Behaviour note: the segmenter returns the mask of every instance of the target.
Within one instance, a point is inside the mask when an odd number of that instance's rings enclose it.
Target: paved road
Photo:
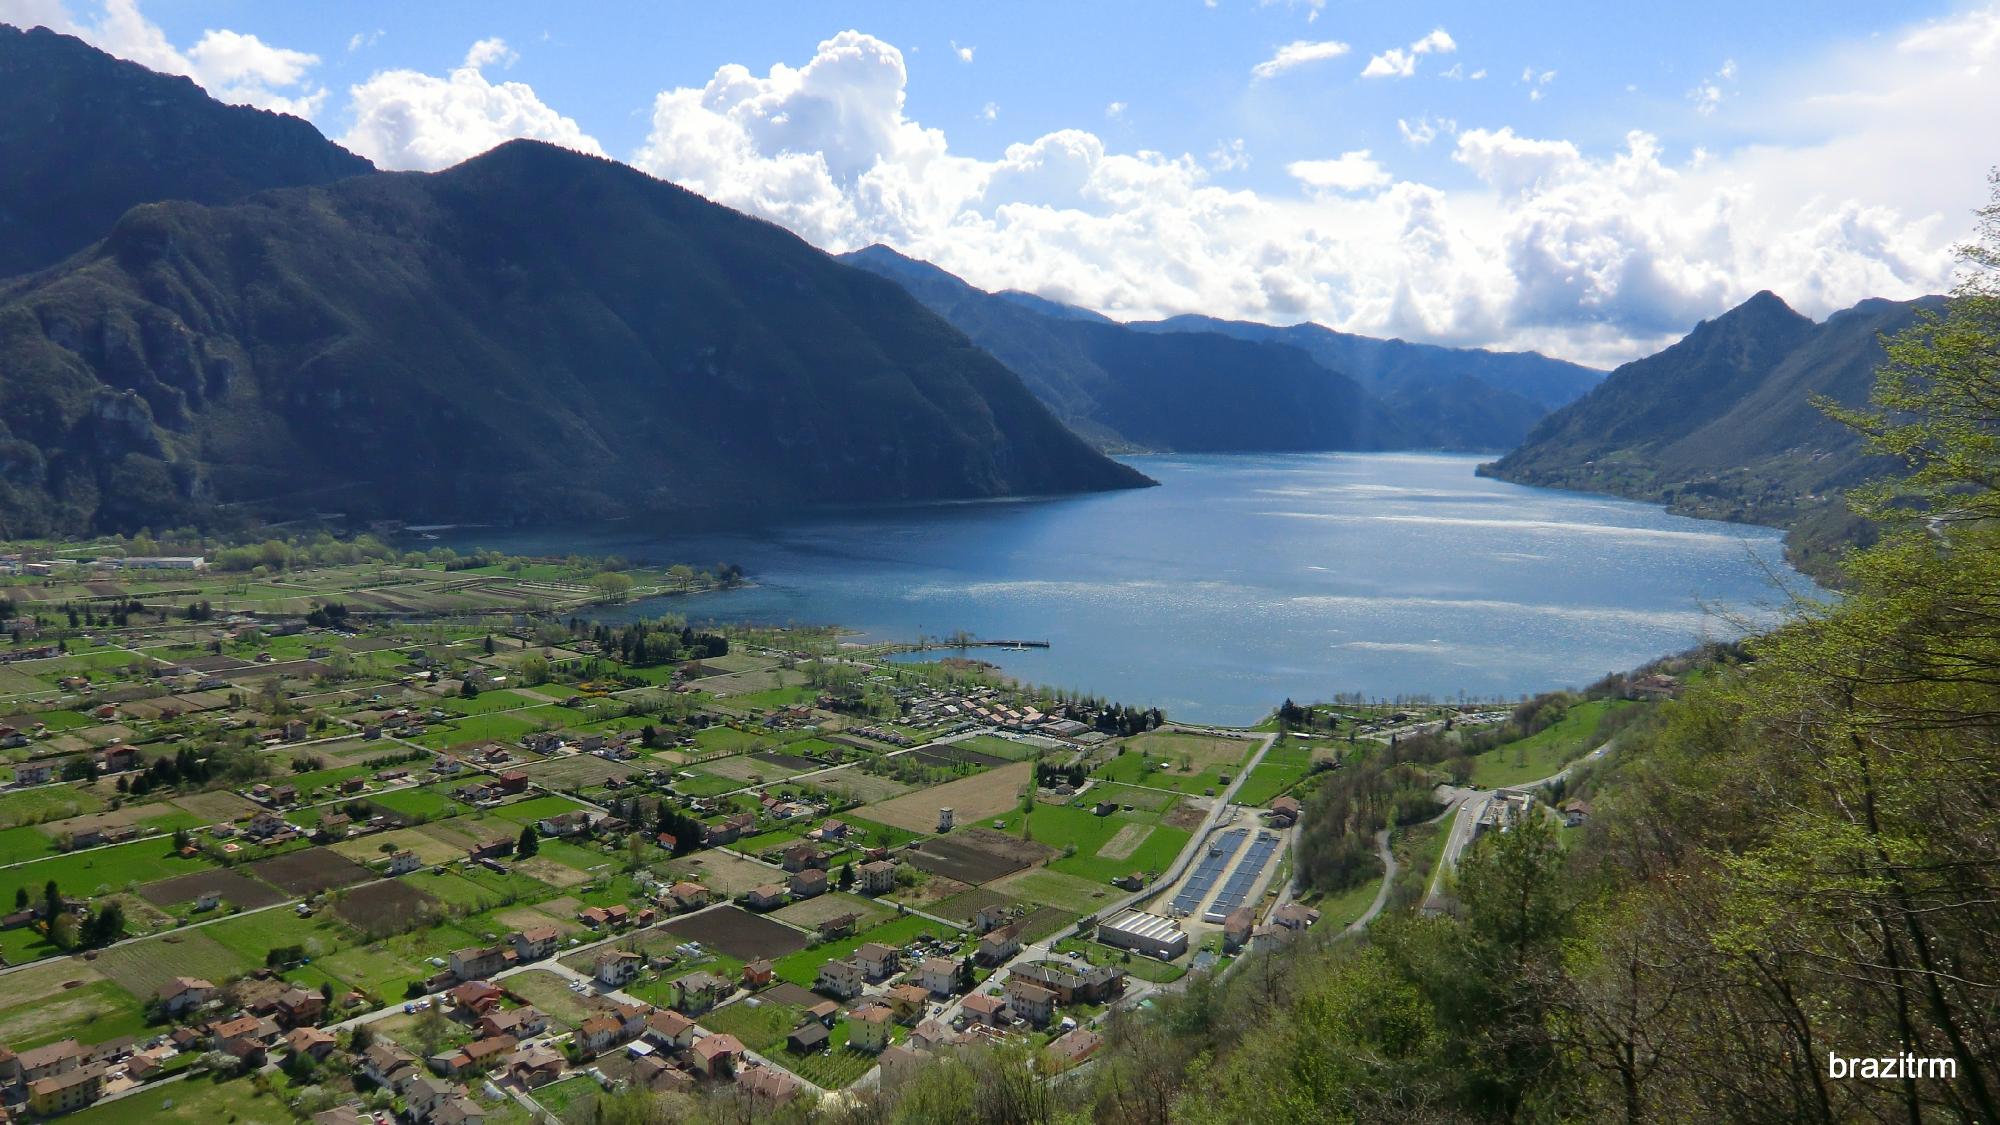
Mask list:
[[[1398,872],[1398,865],[1390,845],[1390,830],[1386,828],[1376,834],[1377,853],[1384,866],[1382,883],[1377,895],[1367,910],[1343,931],[1344,935],[1357,933],[1367,928],[1386,906]]]
[[[1471,845],[1478,818],[1495,798],[1495,792],[1441,787],[1448,795],[1448,803],[1456,804],[1456,815],[1425,899],[1424,909],[1433,910],[1442,907],[1444,881],[1448,873],[1454,871],[1466,848]],[[1582,764],[1599,760],[1615,748],[1616,736],[1552,774],[1530,782],[1500,787],[1509,790],[1533,790],[1547,787],[1565,779]]]

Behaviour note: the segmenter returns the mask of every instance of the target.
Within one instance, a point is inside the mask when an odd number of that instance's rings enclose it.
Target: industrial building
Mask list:
[[[1162,960],[1173,960],[1185,954],[1188,948],[1188,936],[1178,923],[1170,919],[1136,910],[1128,910],[1099,925],[1097,937],[1100,943],[1143,953]]]

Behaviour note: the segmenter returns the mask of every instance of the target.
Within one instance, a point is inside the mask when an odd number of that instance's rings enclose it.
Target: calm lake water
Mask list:
[[[1783,563],[1779,532],[1675,517],[1647,504],[1517,486],[1474,476],[1478,457],[1419,454],[1143,456],[1129,459],[1162,487],[1063,499],[868,509],[733,533],[653,534],[623,523],[576,533],[459,530],[445,541],[532,553],[618,553],[656,563],[737,561],[758,584],[753,588],[629,607],[618,615],[680,613],[697,620],[840,624],[874,638],[905,640],[964,631],[979,638],[1049,640],[1048,650],[973,652],[1027,681],[1061,684],[1198,722],[1253,723],[1284,698],[1321,699],[1340,693],[1494,698],[1582,684],[1705,639],[1737,636],[1742,622],[1769,623],[1794,591],[1816,592]]]

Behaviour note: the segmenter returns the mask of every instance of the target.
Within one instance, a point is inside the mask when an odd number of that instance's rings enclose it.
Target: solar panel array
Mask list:
[[[1279,846],[1279,838],[1269,833],[1259,833],[1221,891],[1203,914],[1206,921],[1221,922],[1241,904]]]
[[[1219,880],[1224,869],[1249,832],[1248,828],[1237,828],[1222,834],[1210,851],[1202,858],[1173,902],[1172,907],[1176,917],[1192,913],[1206,897]]]

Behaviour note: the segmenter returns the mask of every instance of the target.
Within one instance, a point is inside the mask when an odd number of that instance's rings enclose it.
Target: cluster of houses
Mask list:
[[[570,1042],[576,1059],[596,1059],[622,1051],[631,1061],[629,1081],[655,1092],[690,1091],[703,1082],[733,1082],[754,1096],[780,1103],[796,1095],[802,1086],[789,1073],[750,1062],[743,1044],[731,1034],[699,1034],[694,1018],[734,992],[735,983],[699,971],[676,981],[674,1008],[604,997],[592,1000],[590,1013],[575,1029]],[[409,1097],[407,1084],[429,1080],[428,1092],[438,1092],[432,1074],[459,1080],[488,1073],[533,1089],[562,1078],[570,1058],[545,1042],[530,1041],[546,1028],[547,1019],[530,1005],[506,1007],[504,991],[487,981],[468,981],[448,993],[452,1016],[472,1028],[475,1036],[469,1043],[425,1060],[429,1075],[418,1069],[415,1059],[393,1048],[371,1048],[372,1069],[366,1065],[363,1072]],[[625,983],[613,966],[636,965],[639,955],[613,950],[597,958],[598,978],[609,986]]]
[[[54,1116],[87,1106],[106,1094],[158,1076],[164,1062],[180,1049],[163,1038],[141,1046],[131,1035],[89,1046],[70,1038],[18,1052],[0,1046],[0,1087],[10,1104],[38,1116]],[[11,1111],[0,1107],[0,1120],[12,1120]]]
[[[1224,919],[1224,948],[1226,952],[1235,952],[1247,946],[1259,952],[1277,949],[1289,943],[1300,933],[1317,923],[1321,916],[1318,910],[1295,903],[1287,903],[1274,910],[1266,923],[1258,923],[1255,908],[1247,905],[1230,912]]]
[[[143,1043],[130,1036],[89,1046],[69,1038],[17,1053],[0,1046],[0,1086],[10,1091],[8,1098],[36,1116],[54,1116],[81,1108],[105,1096],[163,1076],[177,1055],[217,1051],[249,1069],[265,1065],[274,1053],[288,1052],[322,1059],[337,1046],[336,1036],[318,1026],[328,1013],[324,995],[269,978],[252,978],[233,988],[233,1003],[226,1014],[212,1014],[225,1003],[225,992],[207,979],[175,976],[159,986],[152,1000],[166,1018],[188,1021]]]
[[[900,700],[905,712],[903,721],[910,726],[927,729],[956,724],[980,725],[1024,733],[1040,734],[1065,739],[1077,739],[1091,730],[1085,724],[1043,712],[1029,704],[1015,704],[1003,693],[991,687],[980,687],[967,691],[929,690],[908,693]]]

